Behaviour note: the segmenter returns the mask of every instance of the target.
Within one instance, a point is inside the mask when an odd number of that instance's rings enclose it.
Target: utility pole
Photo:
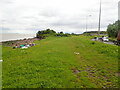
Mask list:
[[[100,4],[99,15],[99,21],[98,32],[98,36],[100,36],[100,32],[101,22],[101,0],[100,0]]]
[[[90,23],[90,29],[92,32],[92,20],[91,19],[92,15],[89,15],[90,18],[89,23],[90,21],[89,25]]]
[[[88,24],[88,17],[91,17],[91,15],[87,15],[89,16],[86,16],[86,32],[87,34]]]
[[[120,0],[118,3],[118,20],[120,20]]]
[[[86,17],[86,34],[87,32],[87,15]]]

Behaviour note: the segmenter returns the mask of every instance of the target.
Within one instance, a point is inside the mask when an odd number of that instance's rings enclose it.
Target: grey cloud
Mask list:
[[[38,14],[41,16],[48,17],[54,17],[58,15],[58,14],[55,13],[57,12],[49,11],[44,12],[46,11],[43,12]]]
[[[14,0],[0,0],[0,3],[11,4],[15,3],[12,1]]]
[[[5,31],[3,30],[7,31],[5,30],[10,30],[10,28],[4,27],[0,27],[0,30]]]
[[[50,7],[49,4],[45,5],[42,6],[41,7],[41,3],[37,5],[40,5],[40,6],[33,7],[31,6],[35,6],[34,4],[35,1],[34,0],[30,0],[33,3],[27,3],[24,4],[22,0],[21,1],[19,0],[0,0],[0,4],[2,1],[2,8],[0,11],[0,20],[5,20],[4,23],[5,27],[4,31],[11,30],[24,30],[32,32],[32,31],[36,32],[38,29],[51,28],[60,30],[59,27],[61,27],[63,31],[68,32],[83,32],[86,26],[86,16],[91,15],[92,15],[92,17],[88,17],[88,21],[87,23],[89,28],[97,29],[98,28],[98,24],[99,6],[99,2],[97,1],[93,4],[96,6],[91,7],[87,7],[87,3],[84,7],[86,7],[81,10],[81,6],[76,8],[74,8],[74,4],[71,8],[72,10],[67,12],[67,10],[70,10],[70,5],[64,12],[64,8],[65,8],[68,6],[64,7],[65,6],[57,7],[57,5],[56,5],[52,7]],[[109,23],[113,23],[116,19],[117,21],[117,1],[111,0],[102,0],[102,11],[101,24],[101,28],[106,28]],[[18,2],[18,1],[22,3],[20,5]],[[12,5],[7,5],[9,4],[14,4]],[[74,10],[76,10],[77,11],[75,13]],[[27,0],[25,1],[28,2],[29,0]],[[37,3],[39,0],[36,0]],[[52,4],[54,5],[54,3],[50,3]],[[90,1],[93,2],[94,0]],[[47,7],[46,7],[47,5],[49,6]],[[62,9],[60,8],[62,7]],[[74,9],[72,9],[73,7]],[[79,10],[80,7],[80,11]]]

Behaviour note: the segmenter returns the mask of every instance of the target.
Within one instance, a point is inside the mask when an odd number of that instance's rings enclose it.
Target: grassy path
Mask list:
[[[52,38],[54,37],[48,38],[40,41],[36,41],[37,45],[28,49],[15,49],[15,50],[9,47],[3,47],[3,61],[4,59],[3,66],[3,88],[39,88],[37,87],[44,88],[72,88],[76,87],[83,88],[97,88],[114,87],[118,87],[117,83],[118,83],[117,75],[118,73],[118,61],[117,57],[118,51],[118,47],[116,46],[109,45],[98,42],[94,42],[89,40],[88,38],[84,37],[80,36],[82,37],[64,37]]]

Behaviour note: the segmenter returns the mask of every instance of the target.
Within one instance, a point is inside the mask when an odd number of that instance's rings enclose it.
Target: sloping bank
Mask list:
[[[118,74],[119,76],[118,67],[118,48],[117,46],[109,45],[103,43],[91,41],[88,37],[82,36],[76,36],[72,37],[51,37],[38,41],[34,41],[37,45],[33,47],[23,50],[25,49],[13,49],[9,47],[3,47],[3,88],[108,88],[112,87],[113,88],[118,87]]]

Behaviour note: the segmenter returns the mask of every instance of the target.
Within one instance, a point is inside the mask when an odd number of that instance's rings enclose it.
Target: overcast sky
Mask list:
[[[0,0],[0,31],[1,29],[3,33],[35,33],[39,30],[43,30],[49,28],[54,30],[57,32],[64,31],[62,32],[69,33],[81,33],[85,31],[86,31],[86,16],[87,18],[88,31],[94,30],[98,30],[99,6],[99,4],[100,0]],[[118,18],[118,1],[120,0],[102,0],[102,7],[101,26],[101,30],[106,30],[108,24],[115,22]]]

